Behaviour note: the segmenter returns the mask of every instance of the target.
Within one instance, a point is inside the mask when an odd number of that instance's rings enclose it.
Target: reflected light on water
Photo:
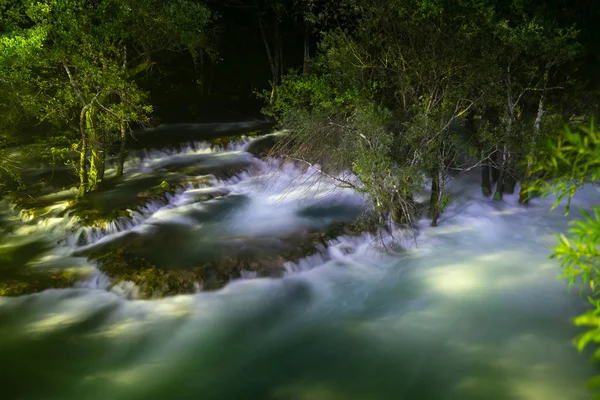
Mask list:
[[[460,295],[465,293],[482,287],[482,279],[472,267],[468,264],[455,264],[455,265],[436,267],[434,271],[432,271],[428,280],[434,289],[447,295]]]

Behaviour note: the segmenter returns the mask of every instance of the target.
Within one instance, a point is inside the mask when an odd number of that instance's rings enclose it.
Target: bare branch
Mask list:
[[[350,182],[340,178],[331,175],[318,168],[313,164],[303,159],[291,157],[290,156],[284,155],[283,157],[287,159],[303,163],[304,164],[309,166],[314,169],[321,174],[326,176],[336,181],[344,184],[352,188],[356,190],[360,189],[357,186]]]
[[[484,161],[488,161],[491,160],[491,156],[496,152],[495,148],[493,151],[489,153],[486,157],[481,158],[478,162],[470,166],[465,168],[449,167],[448,169],[455,171],[459,171],[464,173],[470,171],[475,168],[481,165]]]
[[[88,104],[83,97],[80,90],[75,82],[74,78],[69,67],[66,62],[66,60],[63,60],[63,66],[68,75],[70,84],[74,90],[77,96],[80,100],[81,101],[83,106],[85,106]]]

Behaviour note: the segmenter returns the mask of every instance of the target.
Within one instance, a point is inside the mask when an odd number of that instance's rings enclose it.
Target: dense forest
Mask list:
[[[27,209],[47,184],[61,190],[77,187],[68,209],[91,205],[91,196],[110,189],[129,173],[127,161],[133,142],[143,143],[141,132],[174,123],[198,123],[253,120],[266,123],[283,133],[261,150],[261,159],[274,159],[315,170],[341,188],[352,190],[367,199],[369,227],[362,230],[416,229],[423,217],[431,227],[444,226],[443,215],[451,204],[450,182],[464,174],[477,172],[481,196],[501,204],[512,194],[525,209],[533,199],[555,195],[555,208],[566,198],[566,215],[579,188],[597,184],[600,177],[600,133],[594,122],[600,103],[600,28],[600,8],[594,0],[137,0],[0,0],[0,193],[13,207]],[[600,235],[600,207],[585,210],[567,235],[561,235],[553,257],[562,261],[564,276],[590,298],[592,310],[577,318],[576,324],[590,327],[578,340],[579,349],[600,340],[600,288],[597,284]],[[36,164],[68,171],[66,179],[29,177],[26,170]],[[152,190],[176,193],[175,183],[158,180]],[[419,198],[425,189],[428,197],[425,208]]]

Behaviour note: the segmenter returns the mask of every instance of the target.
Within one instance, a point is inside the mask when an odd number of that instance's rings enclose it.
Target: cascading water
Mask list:
[[[576,353],[571,341],[578,333],[570,319],[585,309],[585,300],[567,294],[566,284],[558,280],[559,264],[547,258],[554,234],[568,225],[560,212],[549,214],[550,198],[521,206],[509,195],[503,203],[482,197],[475,176],[467,175],[452,181],[450,205],[434,229],[423,219],[417,238],[401,230],[380,236],[341,237],[323,244],[319,253],[285,264],[286,274],[278,279],[260,278],[248,271],[219,291],[176,296],[150,301],[134,300],[136,288],[126,282],[106,292],[107,283],[100,274],[76,288],[51,290],[15,298],[0,297],[0,369],[3,397],[10,399],[290,399],[294,400],[385,399],[588,399],[590,395],[583,383],[597,372],[587,362],[589,355]],[[309,170],[255,160],[256,167],[235,177],[184,186],[163,205],[139,210],[130,223],[120,222],[101,230],[91,246],[116,245],[130,233],[144,238],[166,258],[179,263],[230,242],[239,248],[256,239],[261,243],[294,232],[322,226],[345,215],[353,218],[362,205],[362,198]],[[70,230],[75,222],[42,226],[33,221],[23,222],[4,215],[3,248],[25,240],[53,243]],[[586,187],[575,199],[575,205],[597,205],[598,192]],[[37,260],[52,254],[67,264],[79,246],[75,239],[63,254],[41,251]],[[162,169],[181,153],[154,153]],[[392,241],[400,242],[407,251],[393,251]],[[161,243],[171,237],[175,238],[161,248]]]

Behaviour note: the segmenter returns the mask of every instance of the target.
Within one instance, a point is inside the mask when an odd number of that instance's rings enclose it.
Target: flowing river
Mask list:
[[[282,278],[260,278],[248,271],[219,290],[147,300],[136,299],[135,287],[124,282],[109,289],[106,279],[82,253],[86,249],[142,242],[141,251],[159,264],[182,269],[207,257],[236,252],[267,253],[282,246],[281,237],[356,218],[363,206],[363,198],[310,170],[259,160],[246,152],[250,139],[215,150],[203,143],[134,153],[127,164],[128,178],[97,202],[119,202],[140,186],[158,183],[175,170],[198,168],[199,175],[225,166],[245,164],[244,170],[228,178],[209,173],[210,180],[189,183],[168,198],[167,204],[151,204],[103,228],[73,228],[74,222],[60,213],[70,192],[48,194],[46,214],[28,219],[4,207],[0,225],[0,271],[21,266],[30,270],[50,268],[81,271],[83,277],[74,288],[52,289],[20,297],[0,297],[0,391],[3,399],[268,399],[313,400],[420,399],[591,399],[584,383],[598,372],[587,353],[578,353],[571,341],[580,331],[572,325],[572,318],[586,310],[586,302],[559,279],[559,263],[548,259],[555,234],[568,228],[561,209],[549,214],[552,199],[537,199],[522,207],[512,195],[499,202],[481,196],[476,174],[461,176],[452,181],[450,203],[437,228],[429,228],[425,219],[417,236],[397,231],[391,234],[406,250],[381,248],[381,242],[392,242],[390,236],[342,236],[321,247],[321,252],[287,264]],[[585,207],[598,204],[598,191],[586,187],[573,202]],[[220,195],[198,201],[199,195],[215,191]]]

